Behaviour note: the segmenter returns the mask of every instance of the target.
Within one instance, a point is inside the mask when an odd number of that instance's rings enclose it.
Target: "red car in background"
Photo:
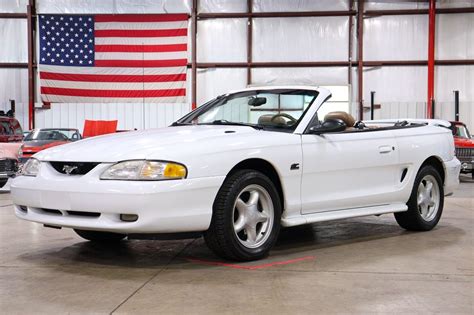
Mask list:
[[[23,137],[23,132],[18,120],[11,115],[7,115],[2,111],[0,111],[0,188],[2,188],[7,182],[10,177],[14,177],[19,168],[18,159],[19,148],[20,148]]]
[[[457,121],[451,121],[451,129],[453,133],[455,143],[456,157],[460,160],[461,164],[461,173],[471,173],[472,178],[474,179],[474,141],[467,127],[464,123]]]
[[[52,147],[83,139],[78,129],[68,128],[44,128],[42,129],[35,129],[30,132],[24,139],[24,143],[22,147],[20,159],[22,163],[28,159],[34,154],[42,150]]]
[[[20,124],[16,118],[4,115],[2,110],[0,114],[0,142],[21,142],[23,139],[23,131]]]

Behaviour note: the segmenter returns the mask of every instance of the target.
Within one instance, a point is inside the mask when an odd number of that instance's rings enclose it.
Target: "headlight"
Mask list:
[[[33,158],[30,158],[23,166],[21,170],[20,175],[29,176],[36,176],[39,172],[41,166],[41,162],[37,159]]]
[[[101,174],[100,179],[109,180],[158,180],[181,179],[186,178],[187,174],[187,171],[184,165],[172,162],[158,161],[134,160],[132,161],[128,161],[120,162],[111,166]]]
[[[22,148],[23,150],[23,146],[22,144],[19,148],[18,153],[18,157],[21,158],[23,154]]]

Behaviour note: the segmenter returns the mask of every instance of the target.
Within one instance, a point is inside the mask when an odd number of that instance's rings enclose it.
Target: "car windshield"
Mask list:
[[[469,131],[465,125],[458,124],[454,124],[453,127],[453,134],[458,137],[470,139],[471,137]]]
[[[32,141],[36,140],[43,141],[74,141],[80,139],[80,136],[78,131],[74,129],[68,130],[70,129],[49,129],[43,130],[34,130],[29,133],[24,139],[24,141]]]
[[[302,117],[305,111],[314,101],[317,98],[318,92],[309,90],[281,89],[275,90],[256,90],[240,92],[219,97],[203,105],[195,111],[173,124],[173,125],[192,124],[201,125],[205,124],[228,125],[245,125],[261,129],[272,129],[276,131],[290,131],[294,130]]]

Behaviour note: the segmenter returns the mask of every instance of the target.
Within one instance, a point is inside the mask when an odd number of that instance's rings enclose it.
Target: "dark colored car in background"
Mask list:
[[[42,150],[52,147],[83,139],[78,129],[68,128],[44,128],[42,129],[35,129],[30,132],[24,139],[24,143],[22,149],[20,160],[23,163],[34,154]]]
[[[451,129],[453,133],[455,143],[456,157],[460,160],[461,164],[461,173],[471,173],[472,178],[474,179],[474,141],[467,127],[464,123],[457,121],[451,121]]]

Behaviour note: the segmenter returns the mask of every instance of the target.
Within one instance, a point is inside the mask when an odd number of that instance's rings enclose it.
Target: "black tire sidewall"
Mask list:
[[[418,173],[414,183],[413,190],[407,205],[411,214],[419,227],[423,230],[430,230],[435,227],[438,223],[441,217],[443,211],[444,203],[444,195],[443,182],[441,177],[438,171],[434,167],[430,166],[424,166]],[[437,182],[439,190],[440,196],[438,211],[434,219],[430,221],[426,221],[421,215],[418,210],[417,198],[418,190],[419,185],[423,178],[428,175],[433,176]]]
[[[281,204],[278,192],[270,179],[260,172],[252,170],[245,170],[237,173],[228,180],[234,181],[230,190],[224,197],[226,200],[225,205],[225,209],[219,209],[225,211],[225,232],[235,252],[237,252],[238,256],[250,259],[257,259],[265,256],[276,241],[280,230],[281,210]],[[273,204],[274,212],[273,225],[271,230],[271,234],[266,241],[260,246],[256,248],[248,248],[241,244],[237,236],[234,231],[234,225],[233,210],[236,199],[244,188],[253,184],[255,184],[263,187],[269,194]]]

